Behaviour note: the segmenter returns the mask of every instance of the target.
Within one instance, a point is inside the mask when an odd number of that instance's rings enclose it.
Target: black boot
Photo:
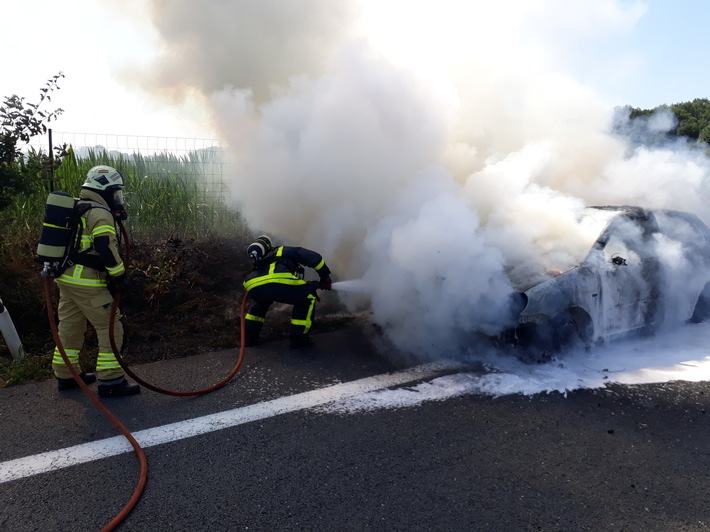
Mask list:
[[[124,378],[114,381],[100,381],[98,388],[98,395],[104,398],[130,396],[140,393],[141,389],[138,384],[131,384]]]
[[[58,384],[58,391],[64,391],[74,389],[79,387],[79,385],[74,378],[57,378]],[[79,376],[86,385],[91,384],[96,381],[96,377],[94,373],[88,373],[82,372]]]
[[[291,334],[290,337],[290,349],[297,349],[306,348],[314,345],[314,343],[310,336],[306,334]]]

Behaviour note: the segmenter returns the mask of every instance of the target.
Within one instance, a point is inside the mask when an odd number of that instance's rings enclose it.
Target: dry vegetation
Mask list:
[[[129,249],[129,281],[120,306],[125,317],[126,343],[123,355],[128,364],[137,364],[193,355],[219,349],[238,348],[240,311],[244,293],[242,282],[252,264],[244,252],[248,241],[222,238],[203,241],[172,239],[161,241],[134,242]],[[19,368],[14,364],[4,343],[0,341],[0,386],[51,377],[51,354],[54,347],[48,320],[40,268],[33,258],[35,242],[28,242],[25,256],[12,257],[0,278],[0,293],[11,314],[27,352],[27,358]],[[314,331],[340,326],[347,321],[334,298],[324,298],[318,308]],[[276,305],[270,313],[263,333],[266,340],[287,337],[290,307]],[[89,328],[82,360],[85,367],[91,369],[95,363],[96,341],[94,331]],[[56,308],[57,290],[53,287],[53,296]]]

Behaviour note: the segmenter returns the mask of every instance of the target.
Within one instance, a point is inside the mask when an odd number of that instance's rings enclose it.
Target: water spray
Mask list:
[[[347,292],[370,293],[371,291],[364,280],[365,279],[356,279],[352,280],[349,280],[333,282],[330,289],[338,291]]]

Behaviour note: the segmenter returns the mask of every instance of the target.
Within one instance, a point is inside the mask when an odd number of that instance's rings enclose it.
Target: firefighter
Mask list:
[[[122,289],[126,275],[125,267],[120,255],[116,222],[127,218],[123,200],[124,178],[114,167],[100,165],[90,169],[80,191],[78,205],[90,204],[90,208],[81,215],[80,226],[82,231],[78,250],[71,253],[70,258],[73,263],[56,280],[60,295],[58,307],[59,337],[68,358],[85,383],[90,384],[98,380],[98,393],[100,397],[114,397],[134,395],[140,392],[140,386],[128,382],[113,352],[109,336],[110,313],[113,297],[109,289],[109,279],[114,288]],[[98,340],[98,354],[95,374],[82,372],[79,363],[79,354],[83,346],[88,320],[95,329]],[[55,347],[52,366],[60,391],[78,387],[64,361],[57,347]],[[123,341],[123,326],[117,309],[114,324],[114,341],[120,352]]]
[[[312,325],[314,307],[317,299],[316,292],[317,288],[331,290],[330,270],[319,253],[302,247],[279,246],[274,248],[268,235],[261,235],[246,250],[254,264],[252,271],[247,275],[243,285],[250,295],[252,302],[249,310],[245,317],[245,346],[258,345],[260,332],[271,304],[277,302],[293,305],[290,329],[290,348],[296,349],[312,345],[312,340],[308,333]],[[312,268],[318,273],[321,282],[307,282],[303,279],[305,267]]]

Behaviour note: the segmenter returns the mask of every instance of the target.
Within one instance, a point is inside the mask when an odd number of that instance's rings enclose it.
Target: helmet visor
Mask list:
[[[116,206],[123,206],[124,204],[124,198],[123,191],[120,187],[119,189],[116,189],[113,193],[113,205]]]
[[[110,208],[115,217],[119,220],[128,220],[128,215],[126,211],[126,206],[124,203],[124,197],[122,187],[111,191],[110,202]]]

